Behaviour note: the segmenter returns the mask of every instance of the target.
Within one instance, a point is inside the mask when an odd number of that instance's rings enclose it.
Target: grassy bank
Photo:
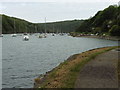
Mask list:
[[[85,64],[92,59],[93,59],[99,54],[103,53],[112,49],[116,48],[118,47],[106,47],[104,48],[100,48],[87,51],[80,54],[77,54],[72,56],[67,60],[59,65],[59,66],[54,69],[50,72],[45,75],[44,78],[40,79],[41,78],[36,78],[35,81],[37,85],[35,86],[38,88],[74,88],[74,85],[78,75],[81,69],[84,65]]]
[[[118,81],[119,79],[118,84],[119,82],[119,88],[120,86],[120,56],[118,54]]]

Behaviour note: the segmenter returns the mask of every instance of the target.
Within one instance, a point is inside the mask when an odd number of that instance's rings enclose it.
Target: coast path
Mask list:
[[[118,88],[118,75],[117,71],[118,61],[118,53],[120,56],[120,51],[119,51],[116,49],[109,51],[105,53],[99,55],[94,59],[87,63],[81,70],[75,84],[75,88]]]

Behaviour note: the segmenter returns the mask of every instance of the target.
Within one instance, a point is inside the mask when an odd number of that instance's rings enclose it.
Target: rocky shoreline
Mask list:
[[[101,35],[93,34],[85,34],[75,33],[71,33],[69,34],[73,37],[80,37],[93,38],[97,38],[102,39],[111,40],[120,41],[120,36],[110,36],[105,34]]]

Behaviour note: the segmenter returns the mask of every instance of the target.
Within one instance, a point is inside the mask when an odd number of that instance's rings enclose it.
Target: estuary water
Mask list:
[[[107,40],[91,38],[77,37],[73,37],[65,35],[66,36],[55,35],[57,36],[48,35],[47,38],[38,38],[38,36],[33,35],[29,36],[30,38],[30,40],[28,41],[24,41],[22,40],[23,36],[11,37],[10,33],[1,37],[2,39],[2,87],[5,88],[32,88],[34,83],[34,78],[38,77],[39,75],[51,70],[65,60],[71,55],[78,53],[79,53],[92,49],[102,47],[110,46],[114,46],[118,45],[118,42],[116,41]]]

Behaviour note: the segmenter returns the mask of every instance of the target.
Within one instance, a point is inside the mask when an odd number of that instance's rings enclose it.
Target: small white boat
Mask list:
[[[3,34],[0,34],[0,37],[3,37]]]
[[[52,35],[53,36],[55,36],[54,32]]]
[[[16,34],[11,34],[12,37],[16,37],[18,35]]]
[[[46,38],[48,36],[44,34],[43,37],[44,38]]]
[[[40,38],[43,38],[43,36],[41,35],[37,36]]]
[[[42,38],[46,38],[48,36],[45,34],[41,34],[37,37]]]
[[[24,41],[28,41],[29,40],[29,36],[25,35],[23,38]]]
[[[16,31],[15,18],[14,20],[14,29],[13,27],[14,34],[11,34],[12,37],[16,37],[17,36]]]

